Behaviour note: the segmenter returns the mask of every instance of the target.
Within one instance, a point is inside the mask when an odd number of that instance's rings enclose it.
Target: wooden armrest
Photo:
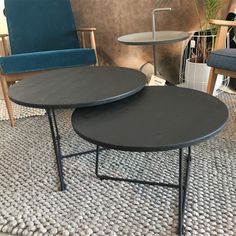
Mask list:
[[[78,28],[80,29],[75,29],[78,31],[96,31],[96,28]]]
[[[81,46],[82,48],[86,48],[86,45],[85,34],[89,34],[90,42],[90,47],[95,50],[96,60],[98,65],[97,49],[96,51],[95,33],[96,29],[96,28],[80,28],[75,30],[80,34],[81,42]]]
[[[3,46],[3,50],[4,56],[10,55],[9,54],[9,52],[7,46],[7,42],[6,37],[8,37],[8,34],[0,34],[1,41]]]
[[[7,34],[0,34],[0,37],[3,38],[7,37],[9,35]]]
[[[236,27],[236,21],[232,21],[222,20],[218,20],[213,19],[209,20],[209,23],[215,25],[222,26],[226,26],[231,27],[229,26]]]
[[[217,34],[215,43],[215,47],[214,50],[215,50],[227,47],[226,46],[226,39],[229,26],[230,27],[236,27],[236,21],[232,21],[220,20],[211,19],[210,21],[209,19],[209,23],[214,25],[219,26],[219,28]]]

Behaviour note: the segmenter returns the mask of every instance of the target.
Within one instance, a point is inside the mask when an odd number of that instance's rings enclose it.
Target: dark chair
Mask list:
[[[4,48],[5,56],[0,57],[0,78],[4,97],[10,120],[11,125],[14,126],[14,119],[12,107],[8,95],[8,87],[14,82],[44,71],[66,67],[86,65],[93,65],[97,64],[96,47],[94,36],[95,28],[87,28],[76,30],[72,11],[69,0],[5,0],[5,13],[9,32],[10,52],[7,47],[6,39],[7,35],[0,35]],[[91,48],[85,48],[85,33],[90,33],[90,38]],[[81,43],[77,34],[79,32],[81,35]]]
[[[236,22],[234,21],[216,20],[211,20],[210,23],[219,27],[218,32],[216,37],[216,41],[214,51],[213,50],[209,56],[207,63],[211,68],[208,84],[207,93],[212,94],[214,89],[218,73],[219,74],[221,74],[225,76],[229,76],[233,78],[236,78],[236,49],[230,48],[225,48],[226,44],[226,38],[229,26],[230,27],[236,27]]]

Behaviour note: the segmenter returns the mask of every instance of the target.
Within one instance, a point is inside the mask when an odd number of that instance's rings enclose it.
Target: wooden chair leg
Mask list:
[[[1,85],[4,98],[6,106],[10,120],[10,124],[13,128],[14,124],[14,117],[12,105],[8,95],[8,85],[5,77],[3,76],[1,76]]]
[[[215,73],[215,69],[213,68],[211,68],[209,77],[207,89],[207,93],[211,94],[212,96],[214,89],[217,77],[218,74]]]

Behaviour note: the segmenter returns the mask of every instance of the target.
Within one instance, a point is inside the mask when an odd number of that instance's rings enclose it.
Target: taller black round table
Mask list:
[[[93,150],[66,155],[62,155],[60,141],[60,137],[54,109],[85,107],[89,107],[99,105],[116,101],[132,95],[140,91],[145,86],[146,80],[146,76],[139,71],[132,69],[117,67],[75,67],[73,68],[61,69],[43,73],[21,81],[9,88],[9,98],[16,103],[25,106],[46,109],[49,121],[49,122],[57,164],[61,187],[61,191],[66,189],[63,174],[62,159],[67,157],[94,152]]]
[[[197,144],[210,138],[219,132],[225,125],[228,118],[228,110],[224,103],[218,99],[205,93],[196,90],[173,87],[147,87],[139,93],[131,97],[113,103],[91,108],[76,109],[72,116],[72,124],[75,131],[83,138],[88,141],[97,145],[95,175],[101,179],[108,179],[146,184],[165,186],[179,189],[179,235],[183,234],[183,222],[191,159],[191,146]],[[179,179],[178,184],[172,183],[165,183],[153,182],[142,180],[118,178],[99,174],[99,146],[125,151],[144,152],[165,151],[173,149],[179,149]],[[186,160],[186,170],[183,176],[184,169],[182,161],[183,157],[183,148],[188,147],[188,154]]]

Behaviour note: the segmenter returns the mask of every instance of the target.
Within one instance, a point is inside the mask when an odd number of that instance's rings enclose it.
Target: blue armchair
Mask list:
[[[6,56],[0,57],[0,76],[3,94],[10,120],[11,125],[14,126],[14,119],[12,107],[8,95],[8,87],[13,82],[33,75],[33,74],[42,72],[46,70],[85,65],[95,65],[97,62],[96,47],[94,35],[95,28],[87,28],[76,30],[72,11],[69,0],[5,0],[5,13],[7,21],[11,54],[7,51],[6,42],[6,35],[0,35]],[[85,33],[90,33],[90,38],[91,48],[85,48]],[[82,35],[80,43],[78,33]]]
[[[216,38],[215,48],[214,49],[209,56],[207,63],[208,66],[212,67],[210,72],[207,91],[210,95],[211,94],[213,93],[218,73],[219,74],[221,74],[225,76],[229,76],[233,78],[236,78],[236,49],[234,48],[225,48],[226,44],[226,38],[227,32],[229,27],[236,27],[236,21],[215,20],[211,20],[210,23],[214,25],[218,26],[218,32]]]

